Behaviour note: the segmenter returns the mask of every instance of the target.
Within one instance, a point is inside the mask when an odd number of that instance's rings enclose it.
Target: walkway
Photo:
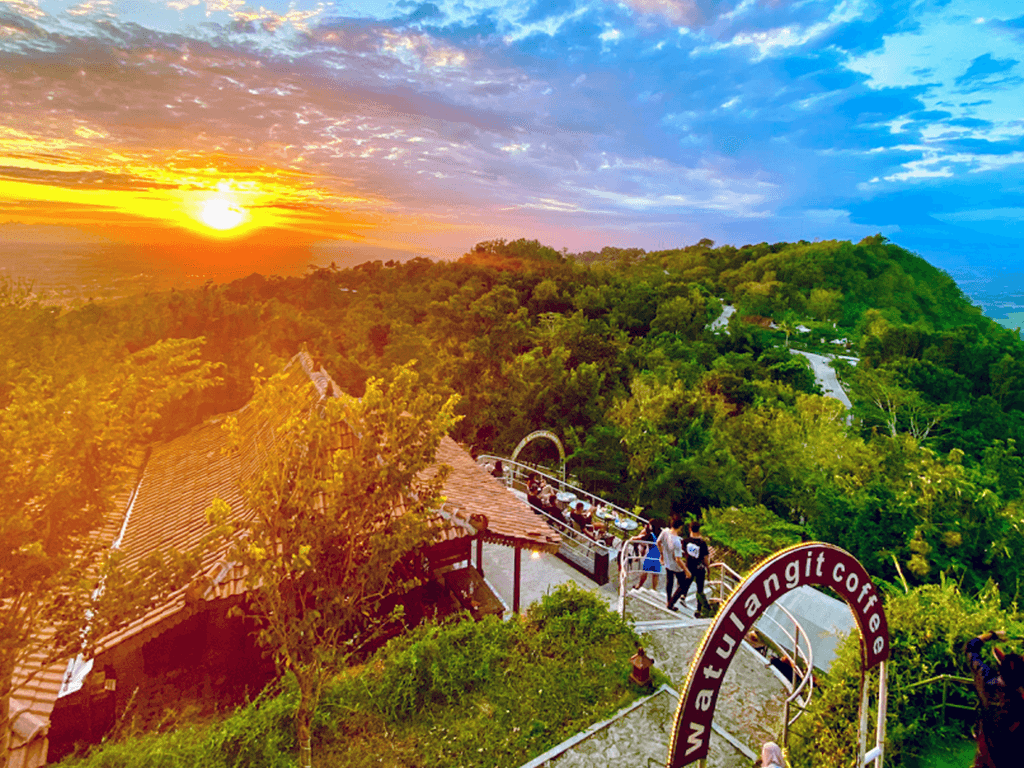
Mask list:
[[[801,355],[810,361],[816,380],[826,396],[839,400],[849,412],[852,407],[852,403],[838,380],[835,370],[831,366],[831,362],[836,359],[842,359],[852,362],[855,366],[858,361],[856,357],[842,356],[826,356],[794,349],[790,349],[792,353]]]
[[[666,756],[680,688],[684,685],[691,660],[710,621],[693,618],[694,596],[679,614],[665,610],[663,591],[632,590],[626,604],[628,617],[633,623],[657,669],[670,678],[671,686],[626,708],[611,719],[596,724],[522,767],[537,768],[548,765],[563,768],[604,768],[611,762],[644,766],[649,758],[662,765]],[[761,742],[777,738],[783,702],[788,693],[786,681],[745,643],[725,678],[718,705],[708,765],[714,768],[748,768]],[[600,588],[557,556],[539,552],[521,560],[521,598],[524,609],[558,585],[571,582],[600,596],[614,610],[617,604],[617,578]],[[513,549],[485,543],[483,550],[484,575],[498,596],[510,607],[512,600]]]
[[[831,362],[836,359],[842,359],[850,362],[856,366],[858,358],[849,356],[837,355],[827,356],[795,349],[790,349],[790,353],[803,355],[811,364],[816,381],[821,388],[825,396],[839,400],[848,412],[852,409],[852,404],[837,377],[835,371],[831,366]],[[724,330],[728,333],[727,323],[729,319],[735,312],[735,308],[731,305],[724,305],[722,312],[708,327],[713,331]],[[848,415],[848,424],[851,419]]]
[[[617,599],[617,576],[602,587],[597,587],[595,583],[554,554],[538,552],[531,555],[524,552],[521,561],[521,605],[524,609],[561,584],[570,582],[599,595],[613,608]],[[511,548],[493,544],[484,544],[483,551],[484,577],[509,610],[512,606],[514,553]]]

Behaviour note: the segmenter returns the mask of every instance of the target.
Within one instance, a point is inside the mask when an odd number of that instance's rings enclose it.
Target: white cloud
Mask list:
[[[29,18],[38,19],[48,16],[45,12],[40,9],[38,0],[0,0],[0,4],[7,7],[15,13],[22,15]]]
[[[697,47],[691,51],[691,56],[736,47],[754,47],[758,54],[752,59],[756,62],[775,55],[779,55],[792,48],[801,47],[816,38],[842,25],[863,17],[867,9],[866,0],[842,0],[829,14],[826,19],[806,26],[797,24],[781,26],[766,30],[746,31],[737,32],[730,40]]]
[[[930,178],[952,178],[956,171],[978,173],[1002,170],[1010,166],[1024,164],[1024,152],[1019,151],[1002,155],[967,153],[943,153],[935,149],[925,148],[924,152],[926,156],[920,159],[901,164],[905,170],[885,176],[885,181],[911,181]]]
[[[975,17],[978,4],[977,0],[955,0],[946,7],[928,10],[918,20],[920,25],[915,30],[885,36],[883,48],[848,60],[845,65],[848,69],[868,76],[867,85],[875,89],[929,86],[920,97],[926,108],[950,112],[954,118],[974,118],[991,122],[992,126],[952,126],[939,122],[924,131],[925,138],[938,139],[952,131],[974,138],[998,140],[1020,135],[1015,123],[1020,116],[1020,106],[1024,101],[1024,79],[1001,76],[972,82],[967,88],[955,83],[979,56],[989,55],[998,60],[1021,59],[1020,42],[991,24],[1000,15],[994,7],[981,24]],[[1003,16],[1019,15],[1019,9],[1007,8]]]
[[[68,8],[66,12],[70,15],[75,16],[84,16],[98,13],[103,15],[112,16],[112,0],[86,0],[86,2],[79,3],[78,5]]]
[[[439,43],[428,35],[422,34],[399,34],[386,31],[382,33],[383,41],[379,50],[395,56],[408,66],[418,69],[424,66],[429,68],[464,67],[467,61],[465,53],[457,48]]]
[[[659,16],[676,25],[691,25],[700,20],[701,14],[694,0],[620,0],[620,4],[630,8],[639,13]]]

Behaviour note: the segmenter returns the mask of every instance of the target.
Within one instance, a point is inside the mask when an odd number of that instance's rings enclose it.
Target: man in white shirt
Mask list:
[[[666,607],[670,610],[678,612],[678,608],[672,604],[673,589],[677,580],[682,583],[685,578],[685,562],[683,558],[682,545],[680,531],[683,525],[682,520],[678,517],[673,517],[670,525],[663,530],[658,538],[657,543],[660,554],[660,559],[666,574]]]

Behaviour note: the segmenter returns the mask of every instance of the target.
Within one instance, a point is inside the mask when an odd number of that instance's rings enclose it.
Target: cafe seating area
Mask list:
[[[482,455],[477,457],[477,463],[486,468],[500,464],[502,471],[499,479],[511,491],[525,500],[532,510],[560,535],[561,541],[558,556],[584,573],[600,585],[608,582],[609,570],[624,542],[642,528],[643,522],[637,515],[573,484],[547,470],[501,457]]]

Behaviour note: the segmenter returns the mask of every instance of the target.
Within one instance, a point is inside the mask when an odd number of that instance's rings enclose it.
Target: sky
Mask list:
[[[411,257],[456,258],[482,240],[525,237],[574,252],[607,246],[673,248],[710,238],[720,244],[860,238],[879,232],[963,279],[1024,271],[1024,9],[1017,0],[660,0],[410,1],[84,0],[0,0],[0,245],[26,255],[102,248],[109,258],[141,253],[192,267],[272,271],[300,261]]]

